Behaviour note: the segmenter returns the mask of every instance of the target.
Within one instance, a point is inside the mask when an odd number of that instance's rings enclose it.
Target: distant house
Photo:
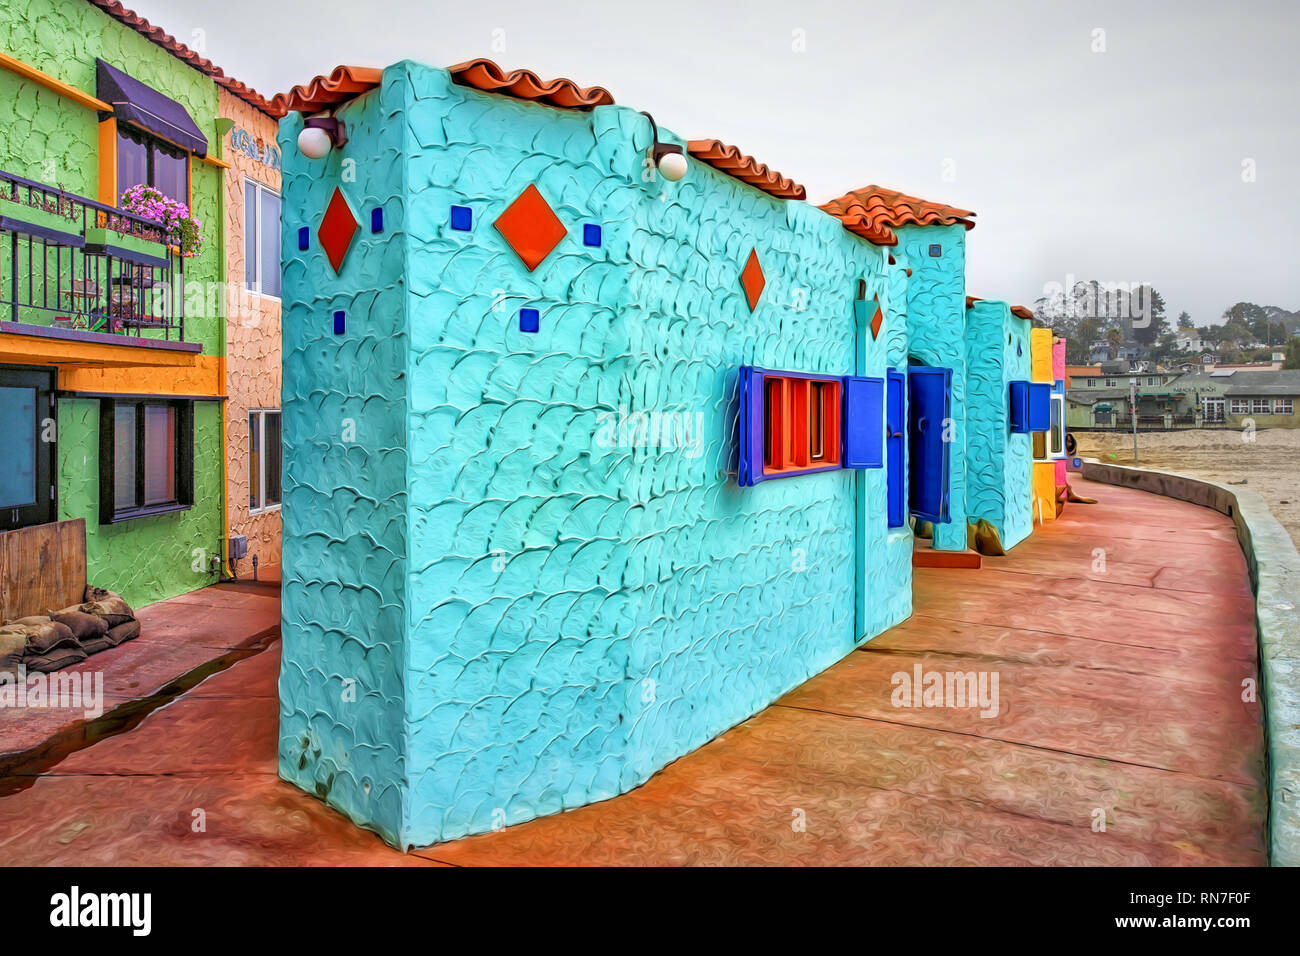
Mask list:
[[[1208,340],[1202,337],[1202,333],[1194,330],[1189,330],[1175,335],[1175,346],[1179,352],[1197,352],[1212,351],[1217,347]]]
[[[1300,370],[1236,371],[1231,378],[1231,384],[1225,391],[1227,424],[1243,427],[1249,422],[1258,427],[1300,427],[1300,419],[1296,413],[1297,400],[1300,396]]]

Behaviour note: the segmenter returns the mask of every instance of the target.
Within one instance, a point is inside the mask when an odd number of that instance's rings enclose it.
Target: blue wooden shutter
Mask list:
[[[1051,431],[1051,383],[1029,383],[1029,408],[1028,415],[1029,431]]]
[[[906,382],[904,374],[892,368],[887,373],[886,429],[888,527],[902,527],[906,522],[906,483],[905,460],[906,427],[904,416]]]
[[[765,429],[764,410],[764,375],[759,369],[742,366],[739,370],[738,459],[738,483],[742,486],[751,486],[763,479]]]
[[[884,379],[868,377],[844,377],[843,382],[843,467],[848,468],[883,468]]]
[[[1009,404],[1010,432],[1015,433],[1026,433],[1030,431],[1029,425],[1030,383],[1026,381],[1012,381],[1009,385]]]
[[[948,523],[949,447],[943,439],[944,424],[949,415],[951,368],[916,366],[909,368],[910,490],[911,511],[917,518],[939,523]]]

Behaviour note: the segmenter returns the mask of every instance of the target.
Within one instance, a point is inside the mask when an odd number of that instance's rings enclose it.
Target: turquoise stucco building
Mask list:
[[[1002,478],[1005,461],[1029,464],[1027,443],[1007,440],[1006,382],[1026,368],[1001,340],[1029,327],[996,302],[966,309],[965,244],[971,213],[870,187],[819,208],[803,202],[803,188],[716,140],[684,142],[596,89],[474,61],[446,70],[404,61],[381,71],[342,68],[280,98],[283,169],[284,538],[280,774],[401,847],[426,845],[600,800],[628,790],[911,614],[912,512],[933,521],[935,549],[966,549],[968,512],[1022,481]],[[655,143],[689,156],[680,182],[656,171]],[[308,158],[299,144],[330,135],[336,143],[323,158]],[[970,411],[968,395],[1001,407],[1002,416]]]

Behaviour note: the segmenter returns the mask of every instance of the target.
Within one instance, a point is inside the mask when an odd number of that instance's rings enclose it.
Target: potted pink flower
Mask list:
[[[127,188],[122,195],[121,209],[158,223],[169,244],[178,248],[184,257],[193,257],[198,255],[202,247],[202,221],[192,216],[188,205],[168,197],[153,187],[141,184]]]

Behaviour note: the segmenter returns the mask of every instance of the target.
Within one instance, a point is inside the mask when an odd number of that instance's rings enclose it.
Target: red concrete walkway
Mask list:
[[[1097,506],[1075,505],[1005,558],[988,559],[979,571],[918,570],[915,616],[716,740],[671,765],[640,789],[606,802],[487,835],[402,855],[275,777],[275,648],[211,678],[128,733],[79,751],[0,803],[0,860],[10,863],[746,864],[1264,864],[1265,791],[1260,707],[1242,701],[1242,680],[1256,677],[1253,603],[1229,519],[1189,504],[1081,481],[1075,487],[1101,501]],[[987,719],[968,709],[893,707],[891,675],[924,671],[985,671],[999,676],[999,713]]]

